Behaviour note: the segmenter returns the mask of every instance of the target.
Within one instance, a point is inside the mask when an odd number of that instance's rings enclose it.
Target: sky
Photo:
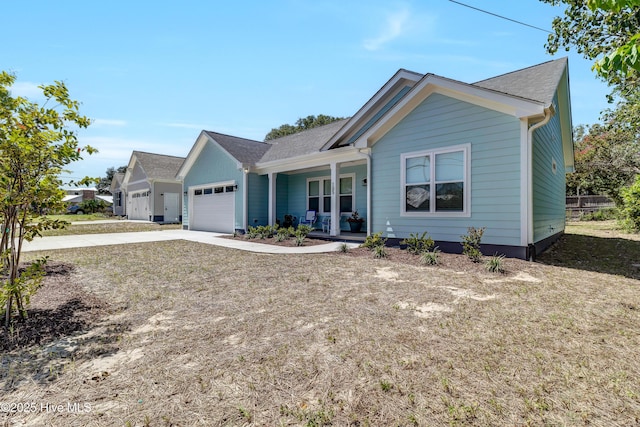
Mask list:
[[[11,92],[41,103],[37,86],[63,80],[72,98],[81,102],[80,112],[94,120],[90,128],[78,130],[79,143],[97,148],[99,152],[69,165],[63,180],[105,176],[106,168],[127,165],[133,150],[185,157],[203,129],[261,141],[271,129],[309,115],[353,116],[399,68],[422,73],[431,73],[470,83],[565,56],[569,58],[573,125],[598,123],[601,111],[612,106],[605,99],[610,90],[591,70],[592,63],[573,50],[550,56],[544,47],[549,33],[474,10],[448,0],[321,0],[217,1],[213,0],[149,1],[24,0],[3,4],[3,33],[11,37],[0,45],[0,70],[12,72],[18,79]],[[465,4],[551,31],[551,21],[564,10],[535,0],[459,0]]]

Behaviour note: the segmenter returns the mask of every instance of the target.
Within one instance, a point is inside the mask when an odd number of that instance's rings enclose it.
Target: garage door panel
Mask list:
[[[130,206],[128,218],[134,220],[149,220],[149,199],[148,192],[144,192],[142,193],[134,193],[129,195],[130,199]]]
[[[191,230],[220,232],[227,233],[233,233],[235,226],[234,202],[235,196],[235,192],[224,192],[220,193],[216,193],[193,195],[192,215],[190,221],[190,226]]]

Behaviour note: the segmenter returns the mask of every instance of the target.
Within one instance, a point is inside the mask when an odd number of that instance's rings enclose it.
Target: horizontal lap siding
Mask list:
[[[268,189],[269,181],[268,176],[251,173],[248,176],[248,185],[249,189],[248,198],[248,226],[264,225],[268,225]]]
[[[403,238],[408,237],[410,233],[426,231],[436,240],[449,241],[460,241],[468,226],[487,227],[482,243],[508,245],[520,245],[520,123],[518,119],[507,115],[434,93],[429,97],[372,147],[372,176],[373,232],[381,231],[389,237]],[[471,143],[471,176],[467,185],[471,186],[471,216],[446,218],[429,217],[417,218],[400,216],[401,204],[401,171],[400,154],[445,147]]]
[[[534,131],[533,140],[533,210],[534,242],[538,242],[564,230],[566,211],[565,207],[566,187],[566,179],[562,146],[560,122],[557,113],[546,125]],[[552,170],[552,159],[554,159],[557,167],[555,175]],[[557,106],[557,100],[554,101]]]
[[[238,186],[238,190],[235,195],[235,228],[242,228],[243,220],[242,216],[243,214],[243,172],[237,167],[237,162],[218,146],[208,140],[200,154],[184,179],[184,190],[187,191],[190,186],[205,184],[215,182],[231,181],[234,180]],[[188,198],[185,198],[183,208],[183,228],[188,225]]]

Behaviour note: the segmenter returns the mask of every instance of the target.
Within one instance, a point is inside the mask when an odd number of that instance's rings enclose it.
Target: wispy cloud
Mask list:
[[[364,40],[363,46],[367,50],[372,51],[376,51],[382,48],[386,44],[402,36],[404,31],[408,27],[408,23],[410,18],[410,10],[405,6],[400,10],[392,13],[387,16],[385,25],[378,36],[374,38]]]
[[[22,82],[18,81],[13,84],[11,88],[11,92],[13,96],[20,96],[28,98],[42,97],[42,90],[37,87],[40,85],[32,82]]]
[[[127,125],[127,122],[125,120],[111,119],[94,119],[92,123],[93,126],[99,126],[118,127],[122,127]]]

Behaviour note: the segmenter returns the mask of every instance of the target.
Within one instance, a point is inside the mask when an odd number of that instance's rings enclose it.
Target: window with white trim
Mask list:
[[[330,214],[331,210],[331,181],[330,177],[322,177],[318,178],[311,178],[307,180],[307,209],[316,211],[321,214]],[[355,202],[355,193],[354,188],[355,174],[346,174],[340,176],[338,188],[339,206],[341,213],[350,213],[354,210]]]
[[[469,211],[469,200],[468,165],[469,145],[464,145],[445,149],[406,153],[401,156],[402,190],[401,214],[408,216],[419,216],[436,214],[445,216],[450,215],[467,215]]]

